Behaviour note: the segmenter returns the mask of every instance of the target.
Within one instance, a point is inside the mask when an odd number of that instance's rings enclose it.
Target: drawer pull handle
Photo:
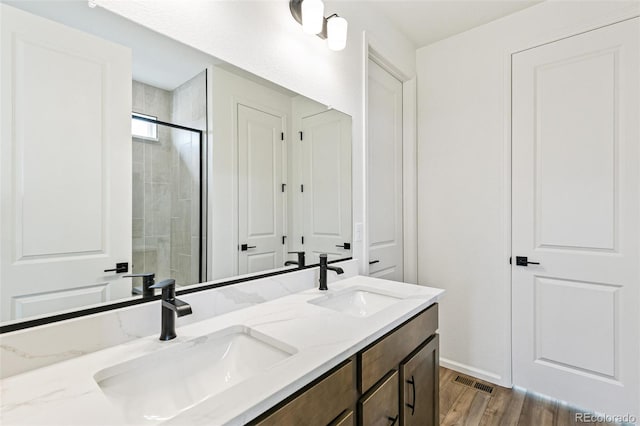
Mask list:
[[[390,425],[388,426],[394,426],[396,423],[398,419],[399,415],[394,416],[396,417],[392,417],[388,416],[388,420],[391,421]]]
[[[411,410],[411,415],[413,416],[415,412],[416,397],[416,393],[414,376],[412,375],[410,380],[405,381],[412,386],[413,400],[412,404],[406,403],[406,406],[410,408]]]

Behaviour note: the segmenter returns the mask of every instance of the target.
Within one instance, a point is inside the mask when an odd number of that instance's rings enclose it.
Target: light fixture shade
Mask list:
[[[347,20],[339,16],[335,16],[330,18],[327,23],[327,40],[329,49],[335,51],[339,51],[344,49],[346,45],[347,36],[348,24]]]
[[[324,20],[324,4],[322,0],[303,0],[301,6],[303,30],[306,34],[315,35],[322,32]]]

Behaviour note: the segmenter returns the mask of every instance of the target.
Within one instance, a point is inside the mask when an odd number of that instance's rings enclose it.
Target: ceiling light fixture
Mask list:
[[[348,23],[346,19],[335,14],[327,18],[327,37],[328,45],[329,49],[335,51],[339,51],[344,49],[346,45],[347,33],[348,27]]]
[[[295,20],[303,26],[303,31],[308,34],[315,35],[323,39],[327,39],[329,49],[336,51],[343,50],[346,46],[348,23],[346,19],[341,17],[337,14],[333,14],[326,18],[324,16],[324,4],[322,0],[290,0],[289,3],[291,13]]]
[[[303,0],[301,7],[302,22],[303,30],[306,34],[317,35],[323,31],[324,23],[324,4],[322,0]]]

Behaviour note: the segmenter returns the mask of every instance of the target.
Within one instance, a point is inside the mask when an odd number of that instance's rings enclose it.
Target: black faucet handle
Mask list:
[[[159,282],[149,287],[149,288],[156,289],[164,289],[172,287],[172,286],[175,287],[175,280],[173,279],[166,279],[164,280]]]
[[[135,274],[128,274],[123,277],[133,277],[131,278],[141,277],[143,282],[141,291],[134,288],[133,292],[138,294],[142,293],[143,298],[154,297],[154,291],[151,287],[155,281],[155,273],[139,273]]]
[[[130,277],[134,278],[136,277],[149,278],[153,278],[155,277],[155,273],[135,273],[137,274],[132,274],[124,275],[123,278],[126,277]]]
[[[290,254],[297,254],[298,260],[297,262],[299,267],[304,267],[306,262],[305,257],[305,251],[293,251],[291,252],[287,252]]]

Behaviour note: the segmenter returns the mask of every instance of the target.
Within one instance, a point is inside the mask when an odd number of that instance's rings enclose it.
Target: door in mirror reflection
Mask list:
[[[319,263],[319,254],[327,253],[330,259],[335,259],[349,257],[351,252],[351,132],[350,117],[333,109],[302,118],[302,156],[304,189],[301,193],[303,208],[302,223],[304,242],[308,263]]]
[[[2,142],[0,149],[2,212],[0,225],[1,243],[0,249],[1,321],[14,320],[130,296],[130,283],[116,274],[116,263],[131,264],[131,202],[130,109],[131,61],[129,49],[12,8],[3,7],[1,20],[2,94]]]
[[[242,104],[238,104],[238,209],[238,240],[240,244],[238,260],[238,273],[243,274],[278,268],[284,264],[284,250],[285,196],[282,189],[283,179],[283,118]]]

